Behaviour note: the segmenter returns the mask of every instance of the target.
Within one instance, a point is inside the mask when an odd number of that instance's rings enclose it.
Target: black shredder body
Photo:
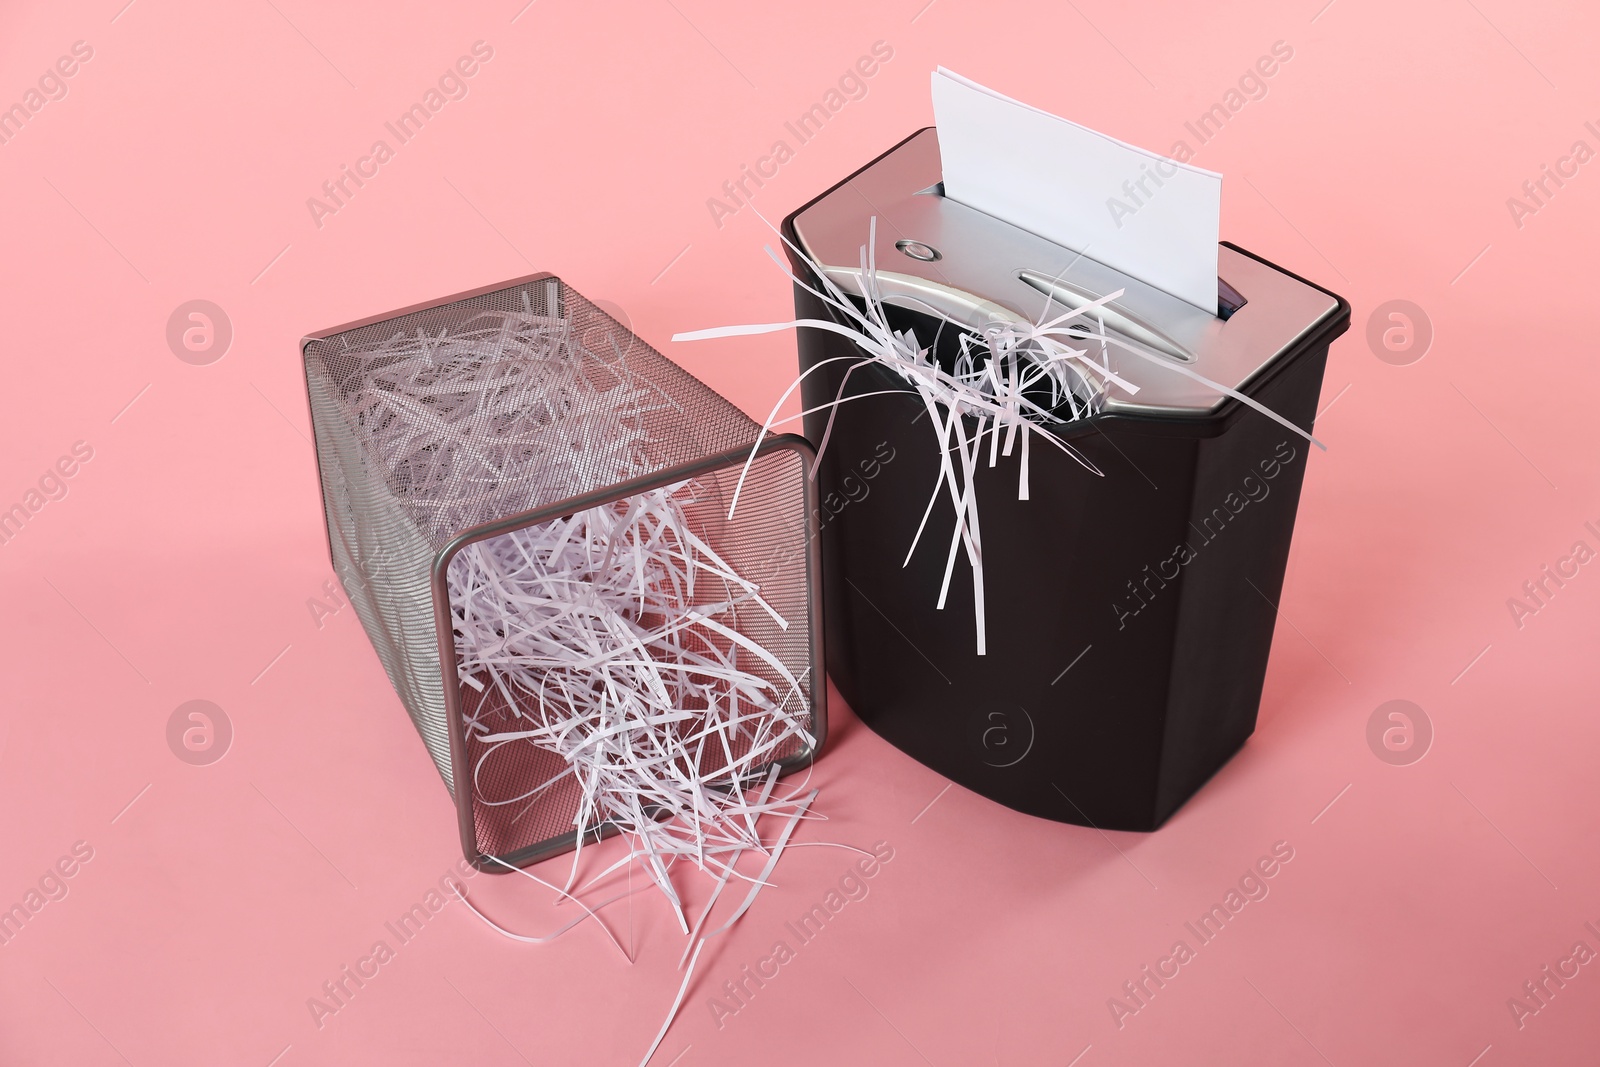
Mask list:
[[[1308,451],[1315,447],[1299,434],[1210,386],[1146,360],[1123,360],[1116,372],[1142,386],[1136,396],[1107,402],[1098,415],[1053,430],[1103,473],[1098,476],[1054,447],[1031,445],[1029,499],[1019,501],[1017,455],[976,469],[987,627],[986,654],[977,653],[974,590],[965,556],[958,560],[944,609],[936,608],[955,514],[947,494],[940,494],[909,564],[905,559],[937,480],[939,445],[921,399],[902,379],[876,365],[852,372],[839,405],[819,469],[827,663],[840,693],[870,728],[906,753],[963,786],[1017,810],[1060,821],[1121,830],[1155,830],[1235,753],[1254,729]],[[1349,326],[1347,302],[1229,244],[1219,246],[1220,315],[1211,314],[1096,262],[943,196],[936,131],[919,132],[784,220],[783,234],[846,293],[861,296],[861,249],[876,216],[876,284],[896,328],[910,328],[928,345],[940,323],[926,309],[978,330],[996,315],[1030,319],[1124,290],[1106,309],[1102,322],[1215,383],[1234,389],[1309,432],[1313,424],[1329,343]],[[818,446],[851,359],[829,362],[804,379],[805,433]],[[799,341],[802,372],[830,359],[860,355],[849,337],[802,328]],[[796,286],[797,317],[844,320],[817,297]],[[812,267],[790,251],[798,277],[817,286]]]

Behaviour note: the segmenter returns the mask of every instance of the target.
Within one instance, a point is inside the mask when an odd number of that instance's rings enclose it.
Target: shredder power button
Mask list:
[[[918,241],[902,239],[896,242],[896,248],[903,253],[911,258],[926,262],[936,261],[942,258],[938,250],[924,243]]]

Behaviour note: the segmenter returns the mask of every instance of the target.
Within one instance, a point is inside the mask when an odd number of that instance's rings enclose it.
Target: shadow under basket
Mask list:
[[[641,589],[636,609],[614,589],[603,622],[661,677],[684,679],[684,688],[663,690],[691,729],[709,704],[732,703],[737,731],[724,731],[723,766],[759,750],[743,782],[777,764],[785,771],[809,764],[826,733],[817,510],[806,471],[813,454],[803,437],[767,435],[740,411],[552,275],[540,274],[313,334],[301,345],[333,568],[457,806],[463,853],[480,870],[503,871],[572,849],[581,833],[598,836],[615,828],[588,806],[572,762],[540,739],[508,739],[575,691],[568,665],[524,660],[521,686],[480,667],[485,643],[520,647],[550,631],[552,618],[593,617],[595,598],[646,541],[683,564],[663,577],[625,572]],[[491,566],[508,560],[545,595],[539,615],[518,586],[507,594]],[[737,663],[742,690],[692,668],[706,663]],[[487,591],[513,607],[485,624],[481,608]],[[709,754],[676,764],[673,771],[706,773],[719,763]],[[570,589],[575,607],[550,608],[550,589]],[[555,545],[578,564],[554,577]],[[661,648],[688,659],[660,665]],[[748,692],[782,694],[750,705]],[[792,727],[779,744],[778,719]]]

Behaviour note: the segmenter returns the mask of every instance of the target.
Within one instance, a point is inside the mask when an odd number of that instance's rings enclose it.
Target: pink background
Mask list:
[[[329,578],[296,342],[307,331],[546,268],[626,312],[637,331],[753,413],[762,413],[795,373],[791,336],[672,346],[673,331],[787,316],[791,299],[748,209],[717,226],[705,204],[880,39],[894,56],[756,198],[774,220],[930,119],[928,74],[937,63],[1117,136],[1163,151],[1279,39],[1295,53],[1194,161],[1226,174],[1223,236],[1348,296],[1356,315],[1330,357],[1319,432],[1331,448],[1312,457],[1257,735],[1160,833],[1106,834],[1017,815],[947,783],[874,737],[836,700],[832,743],[814,773],[824,815],[798,839],[893,847],[871,887],[720,1029],[706,1003],[833,885],[854,857],[834,848],[792,849],[773,888],[707,956],[655,1064],[1592,1064],[1600,1036],[1600,964],[1587,965],[1519,1027],[1506,1002],[1600,924],[1595,643],[1600,567],[1587,566],[1519,630],[1506,601],[1600,522],[1592,423],[1597,393],[1593,250],[1600,228],[1600,164],[1588,164],[1519,228],[1505,201],[1600,124],[1595,17],[1584,5],[1352,0],[1210,4],[798,3],[641,0],[616,10],[556,0],[331,9],[301,0],[217,4],[108,0],[0,13],[0,104],[17,100],[79,39],[94,55],[0,151],[6,242],[0,273],[7,325],[0,508],[19,501],[80,440],[94,455],[0,552],[6,698],[0,706],[0,906],[18,901],[80,840],[94,855],[0,952],[0,1064],[637,1063],[676,993],[682,937],[653,893],[604,914],[638,958],[630,967],[590,923],[545,947],[507,943],[452,903],[320,1029],[305,1005],[459,858],[451,802],[350,610],[317,623],[307,605]],[[305,205],[478,39],[495,52],[454,100],[319,229]],[[1269,888],[1119,1029],[1107,1004],[1279,840],[1295,851]],[[1367,316],[1392,298],[1420,304],[1436,332],[1425,359],[1395,367],[1367,347]],[[236,732],[225,759],[192,767],[167,748],[167,718],[192,698],[221,706]],[[225,308],[235,337],[220,362],[190,366],[167,348],[167,317],[192,298]],[[1424,760],[1394,767],[1368,749],[1367,718],[1392,698],[1419,704],[1436,734]],[[516,929],[542,931],[571,915],[522,879],[479,877],[473,898]]]

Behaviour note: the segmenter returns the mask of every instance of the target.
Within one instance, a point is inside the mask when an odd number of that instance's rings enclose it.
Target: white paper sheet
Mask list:
[[[1079,252],[1216,314],[1217,308],[1217,248],[1220,224],[1221,175],[1138,148],[1002,95],[940,67],[932,77],[932,94],[947,196]]]

